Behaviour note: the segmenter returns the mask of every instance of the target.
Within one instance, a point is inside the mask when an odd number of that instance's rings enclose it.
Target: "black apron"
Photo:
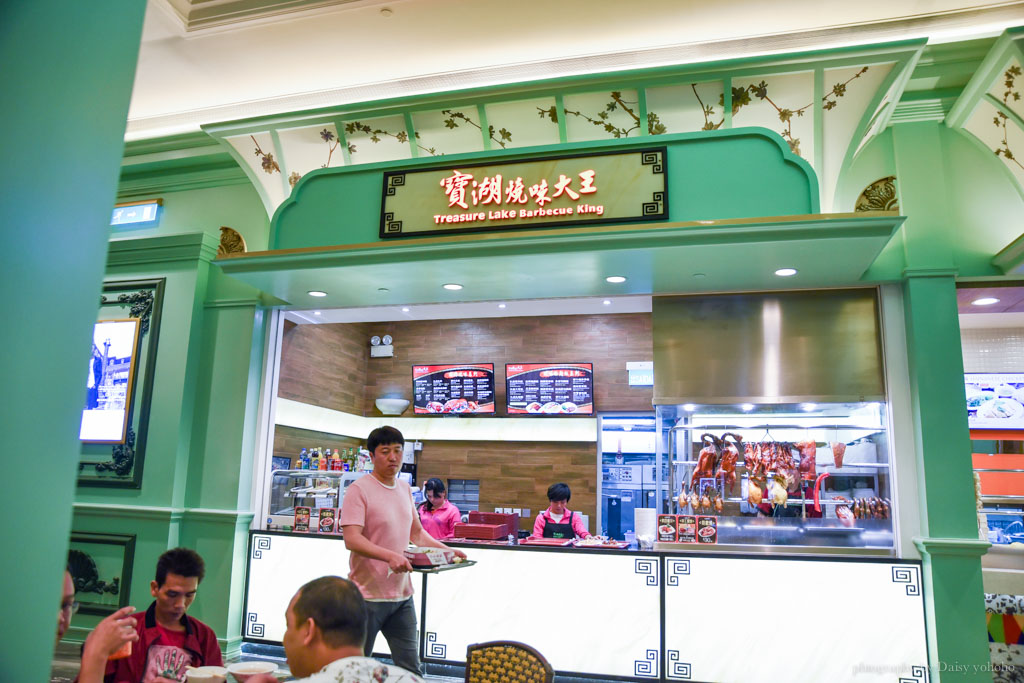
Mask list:
[[[545,517],[545,524],[542,536],[545,538],[568,539],[572,539],[576,537],[572,527],[572,512],[569,517],[568,523],[554,523],[550,517]]]

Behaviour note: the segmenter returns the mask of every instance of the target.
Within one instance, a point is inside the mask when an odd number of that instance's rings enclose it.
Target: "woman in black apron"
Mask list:
[[[570,540],[578,537],[587,538],[591,536],[584,526],[580,517],[566,507],[572,493],[567,484],[557,483],[548,488],[549,507],[538,515],[534,527],[533,536],[538,537]]]

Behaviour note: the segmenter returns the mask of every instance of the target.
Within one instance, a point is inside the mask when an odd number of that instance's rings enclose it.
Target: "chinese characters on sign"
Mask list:
[[[646,148],[591,154],[472,164],[384,172],[380,236],[384,238],[471,231],[570,226],[668,219],[665,148]]]
[[[454,170],[452,175],[442,179],[439,183],[448,199],[448,208],[458,207],[468,210],[471,202],[473,207],[494,206],[486,212],[473,212],[469,214],[434,214],[434,224],[483,220],[503,220],[553,216],[584,215],[603,215],[605,206],[580,203],[573,206],[545,209],[545,205],[564,195],[576,203],[582,196],[597,193],[595,184],[596,170],[587,169],[578,173],[576,179],[560,173],[554,187],[550,189],[546,178],[526,189],[522,177],[510,178],[502,196],[503,174],[485,176],[476,181],[473,175]],[[529,202],[531,197],[536,208],[516,208]],[[573,180],[578,180],[578,190],[572,190]],[[511,206],[507,210],[496,207]]]

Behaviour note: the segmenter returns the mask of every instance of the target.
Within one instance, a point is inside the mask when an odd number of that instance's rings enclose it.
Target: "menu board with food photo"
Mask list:
[[[678,530],[677,542],[684,543],[692,543],[696,542],[697,532],[697,517],[690,515],[679,515],[677,524]]]
[[[566,363],[528,364],[516,363],[506,365],[507,410],[509,414],[564,415],[588,415],[594,413],[593,394],[593,363]]]
[[[676,515],[658,515],[657,519],[658,525],[657,529],[658,533],[657,537],[659,542],[676,542]]]
[[[336,518],[337,508],[319,508],[319,533],[326,534],[334,533],[336,528]]]
[[[717,543],[717,517],[713,516],[698,516],[696,528],[697,542],[707,544],[713,544]]]
[[[311,517],[311,508],[306,506],[296,506],[294,509],[294,524],[293,529],[297,532],[309,532],[309,525]]]
[[[969,427],[975,429],[1024,429],[1024,373],[1010,374],[989,374],[965,374],[965,388]]]
[[[491,414],[495,412],[494,393],[494,365],[489,363],[482,364],[412,365],[413,374],[414,414]]]

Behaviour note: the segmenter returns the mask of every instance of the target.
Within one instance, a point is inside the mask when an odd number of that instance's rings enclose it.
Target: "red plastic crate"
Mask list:
[[[454,529],[454,537],[459,538],[494,540],[507,537],[509,532],[507,524],[456,523]]]

